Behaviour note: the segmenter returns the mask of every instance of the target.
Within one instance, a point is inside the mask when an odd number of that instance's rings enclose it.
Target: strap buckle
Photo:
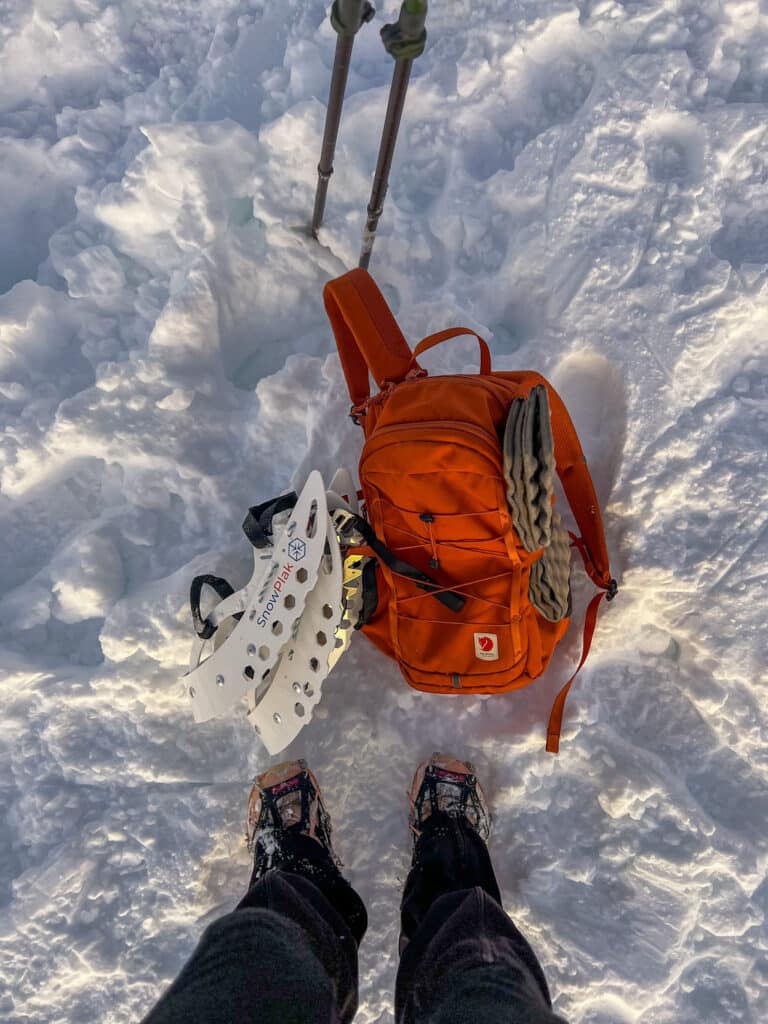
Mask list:
[[[360,521],[360,516],[346,509],[339,508],[330,513],[335,531],[340,543],[345,546],[359,546],[363,540],[357,525]]]
[[[405,381],[411,381],[424,378],[428,376],[428,372],[425,368],[417,367],[408,371],[404,378]]]

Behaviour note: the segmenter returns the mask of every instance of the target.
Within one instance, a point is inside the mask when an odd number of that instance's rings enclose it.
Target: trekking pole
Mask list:
[[[427,35],[425,28],[427,9],[427,0],[404,0],[397,23],[384,26],[381,30],[381,36],[386,50],[395,59],[395,64],[384,125],[370,200],[367,209],[368,214],[363,236],[359,267],[367,269],[388,186],[388,181],[401,118],[404,106],[413,60],[423,52]]]
[[[330,16],[331,23],[337,34],[337,39],[320,161],[318,165],[318,178],[311,229],[311,233],[315,239],[323,218],[329,180],[333,172],[333,162],[354,38],[361,25],[371,19],[375,12],[373,6],[366,0],[334,0]]]

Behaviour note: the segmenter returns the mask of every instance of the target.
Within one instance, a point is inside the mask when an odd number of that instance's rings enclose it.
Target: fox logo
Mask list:
[[[498,643],[498,639],[495,634],[485,633],[474,633],[475,656],[481,660],[498,660],[499,656]]]

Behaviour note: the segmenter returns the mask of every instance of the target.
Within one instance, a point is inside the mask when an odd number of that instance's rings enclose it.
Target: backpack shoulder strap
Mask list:
[[[324,290],[324,304],[333,329],[342,366],[353,405],[358,407],[370,397],[369,370],[380,389],[388,382],[401,382],[411,371],[420,369],[417,362],[381,292],[367,271],[357,268],[326,284]]]

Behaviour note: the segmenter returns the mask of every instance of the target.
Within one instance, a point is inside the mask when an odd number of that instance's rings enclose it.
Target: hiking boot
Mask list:
[[[336,866],[340,864],[331,844],[331,825],[330,818],[322,802],[319,784],[304,759],[280,763],[256,777],[250,794],[246,836],[248,847],[254,858],[254,873],[260,876],[272,868],[279,867],[286,859],[285,842],[294,847],[293,837],[305,836],[318,843]]]
[[[440,813],[463,820],[479,834],[484,841],[488,840],[491,829],[491,817],[484,794],[476,778],[474,767],[471,763],[435,752],[430,759],[420,764],[415,773],[409,796],[411,808],[409,823],[415,842],[433,814]]]

